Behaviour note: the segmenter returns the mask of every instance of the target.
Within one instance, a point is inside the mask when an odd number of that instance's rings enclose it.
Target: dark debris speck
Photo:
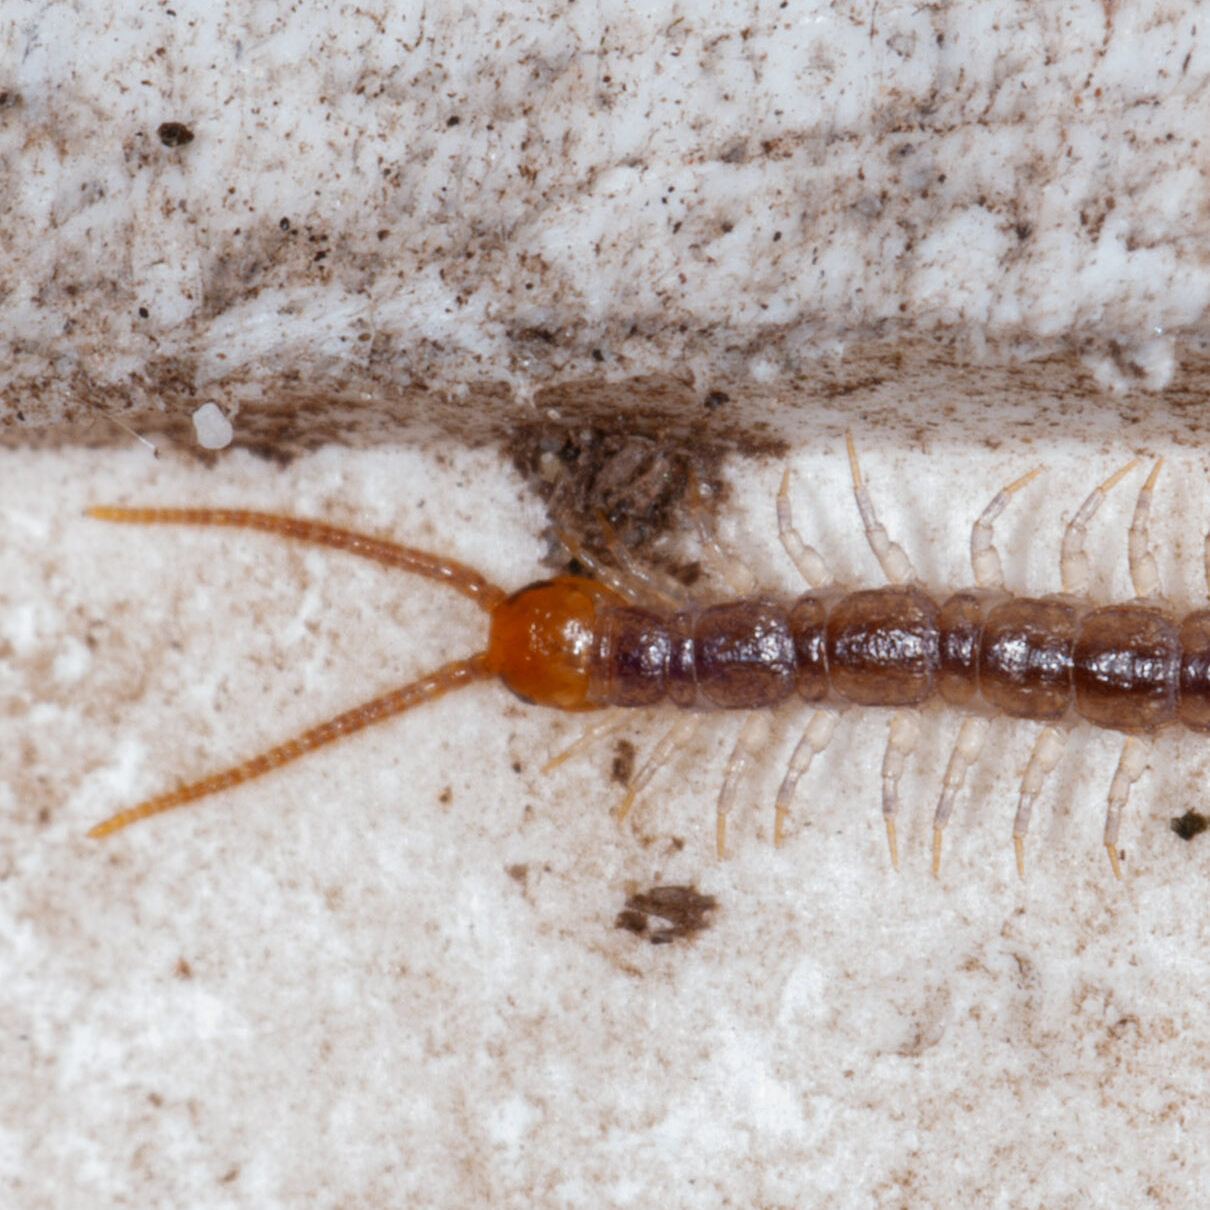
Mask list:
[[[157,132],[160,141],[164,146],[172,148],[183,147],[192,142],[195,137],[194,132],[186,125],[179,122],[172,121],[163,123],[158,127]]]
[[[710,926],[709,914],[717,908],[717,901],[713,896],[700,894],[693,885],[656,885],[647,890],[628,895],[624,907],[615,920],[615,927],[646,938],[652,945],[669,944],[677,940],[688,938]],[[668,923],[651,928],[652,917]]]
[[[1170,822],[1170,828],[1179,838],[1187,842],[1192,840],[1197,836],[1210,829],[1210,817],[1189,809],[1183,816],[1173,818]]]

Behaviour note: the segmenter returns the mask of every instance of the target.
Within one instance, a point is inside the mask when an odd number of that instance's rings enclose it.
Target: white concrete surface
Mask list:
[[[280,471],[235,452],[211,471],[128,453],[5,455],[0,482],[0,698],[6,718],[0,759],[1,1173],[15,1205],[585,1205],[1076,1205],[1193,1204],[1208,1175],[1196,1141],[1207,1129],[1205,839],[1187,846],[1167,830],[1170,817],[1205,804],[1205,741],[1165,736],[1124,822],[1125,878],[1115,885],[1098,840],[1118,739],[1081,728],[1038,806],[1023,885],[1013,870],[1010,821],[1034,726],[999,722],[955,812],[939,883],[928,875],[929,821],[957,717],[931,713],[905,786],[901,873],[890,872],[878,805],[885,716],[852,712],[800,790],[788,844],[771,847],[771,798],[804,714],[787,710],[761,773],[740,791],[728,861],[713,855],[713,803],[736,720],[719,720],[654,783],[621,833],[612,823],[609,743],[543,777],[540,764],[579,731],[580,721],[524,706],[493,685],[469,690],[241,788],[94,843],[83,833],[111,809],[247,754],[482,641],[483,621],[473,606],[433,585],[250,534],[103,525],[80,516],[86,502],[241,503],[333,518],[464,557],[510,586],[539,574],[538,511],[491,455],[327,452]],[[1001,533],[1009,578],[1020,591],[1053,590],[1060,529],[1088,487],[1135,450],[1112,443],[994,451],[880,449],[865,435],[865,468],[885,519],[932,585],[966,584],[967,525],[989,492],[1045,454],[1049,469],[1006,516]],[[875,582],[874,561],[858,537],[841,448],[823,443],[793,459],[801,524],[852,583]],[[1210,522],[1206,459],[1172,452],[1156,498],[1162,574],[1182,608],[1202,600],[1200,535]],[[612,926],[629,886],[690,881],[720,901],[713,926],[690,943],[655,948]],[[781,467],[745,468],[723,531],[770,585],[797,590],[776,542],[771,505]],[[1126,596],[1124,535],[1141,467],[1097,518],[1091,541],[1099,596]],[[664,723],[641,715],[632,733],[642,756]]]
[[[80,515],[88,502],[248,504],[342,520],[467,559],[511,586],[539,574],[541,513],[494,454],[449,448],[319,452],[284,469],[223,448],[208,466],[131,449],[0,453],[0,1189],[21,1210],[106,1206],[791,1207],[1198,1206],[1210,1181],[1206,841],[1182,845],[1166,823],[1206,799],[1206,742],[1165,736],[1124,822],[1125,878],[1115,885],[1098,842],[1116,738],[1081,730],[1038,806],[1024,885],[1014,872],[1009,829],[1033,728],[999,723],[954,816],[939,883],[928,875],[929,820],[956,718],[930,715],[905,791],[901,874],[889,872],[877,799],[884,719],[853,715],[801,789],[787,845],[772,849],[770,803],[799,720],[790,711],[733,817],[731,859],[714,858],[712,805],[735,720],[719,722],[659,778],[618,833],[608,746],[543,777],[539,767],[580,728],[483,685],[216,799],[95,843],[84,832],[110,810],[249,753],[480,642],[484,619],[441,589],[251,535],[107,527]],[[952,337],[955,362],[1008,361],[1066,348],[1135,419],[1128,428],[1074,400],[1051,400],[1026,442],[1016,424],[1036,395],[966,416],[944,387],[896,427],[855,425],[876,499],[931,586],[965,584],[967,529],[992,490],[1041,459],[1048,467],[1002,528],[1010,578],[1021,590],[1053,590],[1062,524],[1092,484],[1133,454],[1169,454],[1156,505],[1162,570],[1180,608],[1203,602],[1200,542],[1210,522],[1206,459],[1152,403],[1201,343],[1210,284],[1204,180],[1207,45],[1200,15],[1154,3],[396,5],[120,7],[7,0],[0,8],[0,392],[6,418],[46,421],[143,399],[177,375],[233,424],[289,382],[328,389],[421,379],[454,398],[471,383],[505,381],[521,399],[558,376],[744,373],[771,397],[859,339]],[[790,453],[803,525],[854,585],[871,581],[835,434]],[[629,886],[691,881],[720,901],[713,926],[689,944],[653,948],[612,926]],[[770,585],[797,587],[774,538],[777,466],[739,466],[723,532]],[[1125,596],[1124,533],[1139,470],[1096,521],[1097,595]],[[186,121],[195,141],[169,149],[155,135],[162,121]],[[517,335],[547,325],[563,334],[548,346]],[[658,726],[639,717],[634,738],[647,751]]]

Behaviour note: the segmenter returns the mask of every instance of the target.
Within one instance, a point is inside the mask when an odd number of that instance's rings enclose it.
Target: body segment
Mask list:
[[[1072,715],[1099,727],[1129,733],[1150,733],[1178,720],[1196,730],[1210,729],[1210,610],[1179,620],[1153,605],[1129,604],[1101,608],[1065,599],[1010,598],[997,601],[967,589],[937,603],[920,588],[908,585],[837,594],[809,593],[787,603],[763,597],[674,611],[618,603],[605,593],[592,596],[596,615],[581,622],[594,636],[586,669],[590,687],[580,707],[647,707],[666,702],[685,709],[751,710],[775,706],[795,696],[805,702],[891,707],[922,705],[936,697],[960,709],[1027,720],[1056,721]],[[532,688],[501,671],[506,684],[527,699],[537,700]],[[574,599],[582,582],[568,578],[548,583]],[[542,631],[542,648],[524,662],[526,668],[550,661]]]

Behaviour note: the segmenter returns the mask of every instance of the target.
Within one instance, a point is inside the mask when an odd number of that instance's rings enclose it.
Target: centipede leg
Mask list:
[[[633,777],[621,802],[615,813],[615,818],[619,826],[623,823],[638,796],[675,750],[690,742],[701,725],[703,715],[687,712],[679,715],[673,725],[659,740],[648,759]]]
[[[834,733],[837,715],[829,710],[817,710],[813,714],[792,756],[776,797],[774,839],[775,846],[780,846],[783,840],[784,826],[799,779],[807,772],[814,758],[826,748]]]
[[[736,797],[740,780],[746,771],[759,757],[769,738],[770,730],[768,715],[760,710],[752,710],[744,720],[726,764],[716,812],[716,840],[717,854],[720,859],[725,857],[726,821]]]
[[[690,467],[688,479],[688,491],[691,515],[698,533],[702,558],[712,574],[725,582],[734,593],[741,596],[751,594],[757,585],[757,576],[735,551],[727,549],[719,539],[697,476]]]
[[[979,716],[965,718],[955,743],[943,780],[943,786],[934,818],[932,864],[933,877],[939,878],[943,831],[949,819],[957,794],[964,782],[968,770],[981,753],[989,726],[989,720]]]
[[[632,722],[631,712],[621,709],[616,709],[608,712],[604,718],[585,727],[581,733],[572,743],[549,758],[541,768],[543,774],[550,772],[567,761],[577,756],[603,739]]]
[[[821,588],[834,583],[834,576],[824,559],[816,549],[803,541],[793,522],[789,490],[791,474],[788,466],[783,474],[776,500],[779,539],[786,553],[810,588]]]
[[[1021,784],[1019,803],[1013,827],[1013,841],[1019,878],[1024,879],[1024,844],[1031,817],[1032,809],[1047,777],[1054,769],[1061,758],[1067,737],[1067,731],[1048,724],[1042,729],[1036,741]]]
[[[602,583],[613,589],[628,601],[636,604],[655,601],[669,607],[675,607],[682,603],[682,598],[654,575],[639,567],[617,538],[604,516],[599,516],[598,520],[604,535],[606,546],[618,566],[613,566],[597,557],[566,531],[555,529],[555,535],[567,554]]]
[[[1092,491],[1082,504],[1067,526],[1062,543],[1060,562],[1061,583],[1064,592],[1079,595],[1087,595],[1090,578],[1090,565],[1084,547],[1087,536],[1087,526],[1099,508],[1106,495],[1137,463],[1139,459],[1133,459]]]
[[[900,546],[889,539],[886,529],[878,520],[872,501],[866,488],[859,467],[854,443],[850,433],[845,434],[855,498],[862,522],[866,538],[890,584],[903,584],[917,579],[915,570],[907,554]]]
[[[1148,598],[1158,596],[1160,592],[1160,581],[1155,557],[1149,541],[1149,520],[1155,484],[1163,464],[1163,458],[1157,460],[1139,493],[1128,537],[1129,568],[1135,593],[1138,598]]]
[[[1104,838],[1104,842],[1115,877],[1121,878],[1118,851],[1118,836],[1122,812],[1128,800],[1131,787],[1145,772],[1149,761],[1151,745],[1148,740],[1135,736],[1128,736],[1124,742],[1118,765],[1109,792]]]
[[[1038,466],[999,491],[973,525],[970,544],[972,569],[976,586],[981,589],[1004,589],[1005,582],[999,553],[993,543],[994,525],[1014,494],[1040,474],[1043,468]]]
[[[898,858],[895,820],[900,808],[899,785],[908,758],[915,749],[920,733],[920,723],[918,715],[912,711],[899,710],[892,716],[882,770],[883,796],[883,813],[892,866],[898,871]]]

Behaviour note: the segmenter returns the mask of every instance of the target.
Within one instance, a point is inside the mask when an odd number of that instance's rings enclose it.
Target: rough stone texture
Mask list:
[[[325,516],[469,560],[510,588],[544,573],[548,520],[595,549],[612,535],[643,551],[692,519],[692,481],[723,503],[722,537],[771,589],[799,587],[776,542],[772,500],[787,462],[797,518],[850,586],[879,582],[858,532],[839,430],[852,427],[881,516],[932,588],[967,584],[969,524],[997,488],[1043,460],[1049,469],[1006,512],[998,532],[1014,589],[1054,592],[1062,527],[1090,488],[1135,454],[1166,454],[1154,521],[1165,588],[1183,608],[1204,603],[1207,210],[1204,204],[1207,44],[1183,6],[1128,4],[428,6],[94,8],[5,0],[0,51],[0,423],[8,441],[56,448],[0,452],[0,1187],[21,1210],[108,1206],[813,1206],[1197,1206],[1208,1186],[1206,837],[1180,841],[1168,823],[1205,807],[1206,741],[1165,735],[1124,819],[1125,879],[1114,885],[1098,841],[1120,739],[1081,727],[1037,805],[1022,885],[1008,835],[1035,728],[998,722],[953,811],[940,883],[928,877],[930,822],[957,718],[930,714],[903,785],[902,874],[890,874],[878,802],[886,716],[851,712],[801,785],[783,849],[770,845],[772,796],[806,717],[771,717],[770,748],[738,789],[728,861],[715,859],[713,806],[738,719],[712,723],[659,773],[620,833],[608,813],[668,722],[648,715],[545,776],[538,770],[580,727],[480,686],[227,795],[95,844],[83,832],[105,812],[247,754],[481,642],[483,617],[439,588],[247,535],[106,527],[80,516],[89,502],[233,504]],[[1107,501],[1089,532],[1097,600],[1128,597],[1122,549],[1141,467]],[[662,884],[714,899],[706,926],[658,947],[630,913]],[[233,423],[233,448],[199,452],[194,417],[210,401]],[[541,508],[494,450],[464,451],[451,439],[498,439],[547,497]],[[682,554],[657,551],[659,566],[706,593]],[[162,448],[77,449],[130,441],[119,420]],[[781,448],[770,466],[720,456]],[[426,451],[381,442],[436,433]]]
[[[0,1184],[21,1210],[119,1205],[537,1207],[902,1205],[1195,1206],[1210,1182],[1210,1156],[1189,1142],[1210,1133],[1207,836],[1178,840],[1169,821],[1205,804],[1210,764],[1205,736],[1164,735],[1123,819],[1124,880],[1114,883],[1099,837],[1121,737],[1078,727],[1036,806],[1020,883],[1010,840],[1017,790],[1038,726],[999,720],[954,807],[939,882],[929,876],[930,823],[959,718],[929,711],[903,783],[899,875],[891,873],[879,805],[886,712],[849,711],[799,787],[783,847],[772,846],[772,799],[808,713],[773,714],[769,746],[737,790],[726,861],[714,856],[714,805],[739,718],[714,719],[659,772],[619,830],[617,762],[645,763],[671,719],[647,712],[546,775],[542,764],[577,737],[585,719],[529,708],[490,684],[462,692],[231,792],[95,842],[84,832],[111,810],[243,757],[483,643],[483,616],[448,590],[333,553],[301,550],[252,533],[104,525],[80,515],[86,502],[245,504],[329,517],[465,559],[511,588],[540,574],[542,512],[493,454],[326,450],[277,468],[237,450],[213,467],[135,451],[0,451]],[[969,584],[968,526],[993,491],[1037,459],[1028,448],[879,449],[875,430],[858,431],[871,493],[928,585]],[[997,530],[1010,584],[1021,592],[1055,591],[1063,521],[1126,454],[1059,439],[1046,445],[1048,471],[1014,500]],[[841,442],[792,455],[795,516],[848,584],[877,583],[875,559],[861,541]],[[1199,559],[1210,506],[1205,457],[1163,446],[1170,459],[1157,487],[1155,521],[1164,585],[1184,608],[1204,602]],[[772,504],[783,465],[734,465],[723,535],[775,590],[799,587],[776,541]],[[717,901],[706,928],[662,946],[635,932],[625,904],[656,885],[691,886]],[[1089,531],[1097,600],[1127,597],[1124,549],[1142,466],[1109,497]]]
[[[969,415],[971,366],[996,398],[1070,422],[1070,401],[1115,411],[1140,392],[1179,427],[1202,430],[1183,400],[1205,395],[1210,232],[1203,143],[1210,54],[1191,14],[1156,4],[738,5],[537,4],[514,8],[327,6],[320,10],[162,7],[131,16],[13,0],[0,59],[0,423],[7,429],[57,425],[57,438],[121,439],[100,413],[189,441],[191,412],[212,400],[236,420],[236,442],[282,454],[333,439],[362,443],[435,432],[481,441],[552,409],[576,421],[623,415],[666,428],[692,422],[738,440],[755,427],[801,436],[802,416],[843,396],[846,414],[884,406],[888,395],[919,425],[933,402],[961,425]],[[732,406],[704,409],[721,391]]]

